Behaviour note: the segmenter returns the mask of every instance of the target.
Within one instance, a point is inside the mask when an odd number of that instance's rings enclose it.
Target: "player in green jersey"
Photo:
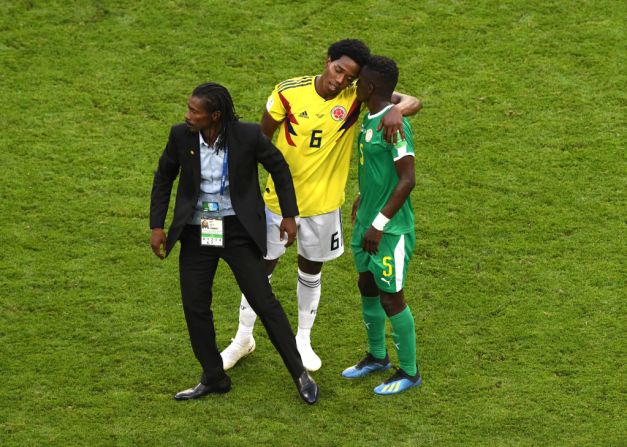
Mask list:
[[[410,199],[410,194],[415,185],[414,158],[411,129],[407,119],[403,118],[404,140],[399,138],[395,144],[388,143],[377,129],[382,118],[392,107],[391,97],[398,79],[398,69],[394,61],[382,56],[372,56],[369,62],[362,68],[357,85],[357,98],[368,105],[369,113],[364,118],[358,141],[358,173],[360,194],[353,207],[353,235],[351,245],[357,270],[359,274],[358,286],[362,297],[362,308],[368,341],[368,350],[365,357],[358,363],[342,372],[343,376],[349,378],[363,377],[373,372],[391,368],[385,344],[385,325],[388,317],[392,326],[392,334],[400,366],[392,376],[374,389],[375,393],[382,395],[396,394],[421,384],[421,378],[416,365],[416,345],[414,319],[404,299],[403,288],[408,263],[411,257],[415,243],[414,219]]]

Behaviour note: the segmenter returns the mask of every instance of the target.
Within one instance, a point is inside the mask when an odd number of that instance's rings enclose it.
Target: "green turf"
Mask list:
[[[7,446],[50,445],[154,446],[229,445],[559,446],[626,445],[625,253],[626,103],[625,2],[613,1],[334,1],[78,1],[0,0],[0,217],[0,445]],[[349,383],[338,374],[364,353],[365,340],[350,253],[324,267],[323,296],[312,340],[324,363],[315,377],[321,387],[321,401],[313,408],[303,404],[261,326],[256,329],[257,351],[232,371],[233,392],[195,402],[175,403],[173,393],[194,384],[200,372],[189,345],[178,291],[176,251],[163,263],[149,251],[148,207],[152,176],[171,124],[181,121],[187,96],[197,84],[210,79],[229,86],[242,119],[257,122],[273,84],[290,77],[321,72],[327,45],[345,36],[365,39],[374,52],[396,58],[402,71],[398,89],[423,99],[424,109],[413,119],[418,183],[412,196],[416,217],[417,244],[405,292],[416,319],[419,361],[425,385],[401,396],[382,398],[371,393],[384,375]],[[219,268],[214,308],[219,344],[224,347],[236,331],[239,294],[227,268]],[[275,272],[272,283],[292,322],[296,321],[294,250],[290,250]],[[346,192],[349,205],[356,192],[354,169]],[[349,206],[344,206],[345,243],[349,243]]]

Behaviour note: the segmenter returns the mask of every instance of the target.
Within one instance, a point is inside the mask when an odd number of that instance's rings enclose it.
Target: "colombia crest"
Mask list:
[[[336,121],[341,121],[346,117],[347,113],[346,109],[343,107],[338,105],[334,107],[331,111],[331,117]]]

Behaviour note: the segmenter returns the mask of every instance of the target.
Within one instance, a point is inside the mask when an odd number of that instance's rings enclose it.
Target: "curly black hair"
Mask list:
[[[376,84],[383,93],[388,94],[392,94],[398,82],[399,72],[397,65],[393,59],[384,56],[372,55],[364,68],[377,74],[376,79]]]
[[[333,43],[328,49],[327,54],[332,61],[339,59],[343,56],[347,56],[353,60],[361,67],[365,65],[370,57],[370,50],[362,41],[355,39],[346,39]]]

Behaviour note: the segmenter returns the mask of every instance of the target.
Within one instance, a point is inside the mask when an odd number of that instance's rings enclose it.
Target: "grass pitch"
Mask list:
[[[49,445],[273,445],[516,446],[625,445],[625,273],[625,2],[584,2],[569,1],[317,2],[65,1],[20,0],[0,2],[0,167],[0,247],[0,443],[4,446]],[[362,355],[366,345],[350,253],[324,267],[322,300],[312,340],[324,363],[315,377],[321,387],[321,401],[312,408],[301,403],[285,369],[260,326],[256,329],[257,351],[232,371],[233,392],[195,402],[175,403],[172,394],[195,383],[200,371],[189,346],[178,290],[176,253],[161,263],[149,249],[148,208],[152,174],[172,123],[181,121],[188,93],[198,84],[211,79],[228,86],[243,120],[258,121],[273,84],[290,77],[321,72],[327,45],[343,37],[363,38],[375,52],[396,58],[401,71],[399,90],[423,99],[425,108],[413,118],[418,184],[412,196],[416,217],[417,244],[405,293],[416,319],[419,365],[425,381],[421,388],[389,399],[372,395],[372,389],[385,375],[349,383],[338,373]],[[219,344],[224,347],[236,330],[239,294],[227,267],[218,271],[214,308]],[[295,250],[290,250],[275,272],[272,286],[295,324]],[[349,204],[356,191],[354,170],[346,193]]]

